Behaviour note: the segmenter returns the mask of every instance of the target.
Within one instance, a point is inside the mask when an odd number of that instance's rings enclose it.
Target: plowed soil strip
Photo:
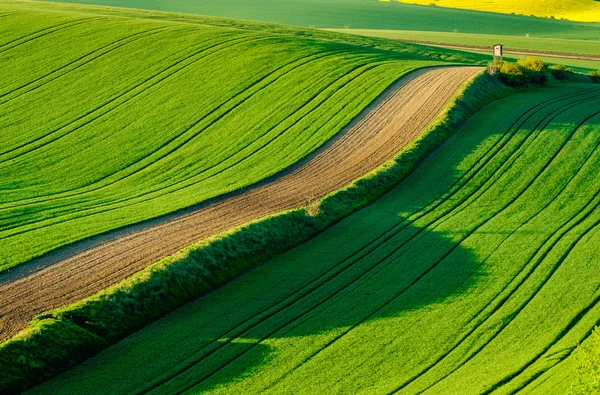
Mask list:
[[[480,69],[472,67],[453,67],[449,68],[435,68],[416,71],[403,78],[391,87],[333,139],[315,153],[291,169],[243,192],[194,207],[182,212],[130,227],[72,245],[40,258],[0,276],[0,341],[8,338],[25,327],[35,315],[80,300],[112,285],[157,261],[199,240],[262,217],[301,206],[314,197],[319,197],[342,187],[385,162],[415,139],[446,105],[462,84]]]

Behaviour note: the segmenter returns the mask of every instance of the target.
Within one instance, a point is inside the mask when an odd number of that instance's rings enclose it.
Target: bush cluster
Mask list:
[[[589,77],[596,83],[600,83],[600,70],[596,71],[593,71],[589,73]]]
[[[572,77],[573,73],[573,69],[560,64],[556,64],[558,65],[554,65],[549,69],[551,73],[554,77],[555,78],[560,81],[564,81],[569,79]]]
[[[517,61],[516,63],[507,61],[500,61],[493,63],[488,66],[488,73],[491,75],[498,75],[501,81],[510,86],[518,88],[522,87],[526,87],[530,85],[542,85],[548,82],[548,67],[543,60],[537,57],[526,57]]]

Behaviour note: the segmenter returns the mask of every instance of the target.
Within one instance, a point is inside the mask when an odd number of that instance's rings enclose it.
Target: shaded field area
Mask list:
[[[151,0],[61,0],[67,3],[76,3],[100,5],[218,16],[307,27],[325,28],[384,29],[452,32],[524,36],[528,33],[537,37],[572,38],[597,40],[600,35],[600,23],[585,23],[515,15],[497,14],[485,12],[406,4],[395,1],[386,2],[374,0]],[[594,4],[593,0],[579,0]]]
[[[269,32],[270,25],[228,26],[227,21],[215,19],[187,23],[153,19],[153,15],[129,13],[129,18],[69,6],[1,1],[0,6],[0,68],[15,72],[0,74],[0,120],[3,136],[0,146],[0,271],[6,270],[65,245],[121,227],[164,215],[251,185],[276,174],[306,157],[335,135],[398,78],[417,68],[473,60],[456,52],[411,45],[399,45],[390,50],[323,39],[300,37],[302,30]]]
[[[88,393],[323,393],[340,392],[460,394],[515,393],[554,393],[568,390],[573,379],[573,350],[600,321],[599,260],[600,188],[596,177],[600,162],[600,89],[591,85],[546,88],[509,97],[485,108],[459,133],[426,160],[408,178],[387,195],[308,242],[138,332],[54,380],[29,392],[33,394]]]

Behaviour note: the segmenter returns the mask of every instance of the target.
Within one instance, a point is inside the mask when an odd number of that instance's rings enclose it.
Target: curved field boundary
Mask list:
[[[320,197],[343,186],[380,165],[410,143],[440,112],[463,83],[478,72],[480,68],[466,67],[436,68],[416,71],[401,79],[332,140],[314,154],[290,170],[244,192],[173,215],[122,230],[65,248],[0,276],[0,292],[4,297],[0,305],[0,338],[5,339],[22,329],[36,314],[79,300],[111,285],[194,242],[255,219],[304,205],[311,199]]]
[[[84,392],[109,379],[116,383],[112,389],[132,393],[309,393],[328,392],[356,393],[366,389],[388,394],[507,393],[561,393],[571,382],[546,381],[548,371],[566,372],[575,346],[586,338],[600,321],[600,282],[598,278],[600,223],[600,186],[595,180],[600,161],[600,88],[569,88],[533,92],[498,103],[473,119],[462,132],[424,162],[392,192],[319,237],[163,319],[113,347],[94,360],[32,393],[52,393],[57,389]],[[140,368],[159,356],[164,359],[147,370]],[[109,366],[117,361],[127,372]]]

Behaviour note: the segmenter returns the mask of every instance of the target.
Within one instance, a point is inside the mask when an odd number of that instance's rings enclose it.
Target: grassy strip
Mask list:
[[[415,165],[452,135],[467,119],[485,105],[513,91],[486,74],[480,74],[457,94],[446,111],[439,116],[418,140],[392,160],[349,186],[324,198],[318,207],[314,205],[260,220],[191,246],[174,255],[163,260],[119,284],[83,301],[36,318],[25,332],[0,346],[0,370],[6,373],[0,385],[0,393],[7,394],[19,392],[85,359],[105,346],[116,342],[176,308],[204,294],[261,263],[304,242],[354,212],[366,206],[387,192],[408,175]],[[15,358],[15,350],[23,350],[23,357]]]

